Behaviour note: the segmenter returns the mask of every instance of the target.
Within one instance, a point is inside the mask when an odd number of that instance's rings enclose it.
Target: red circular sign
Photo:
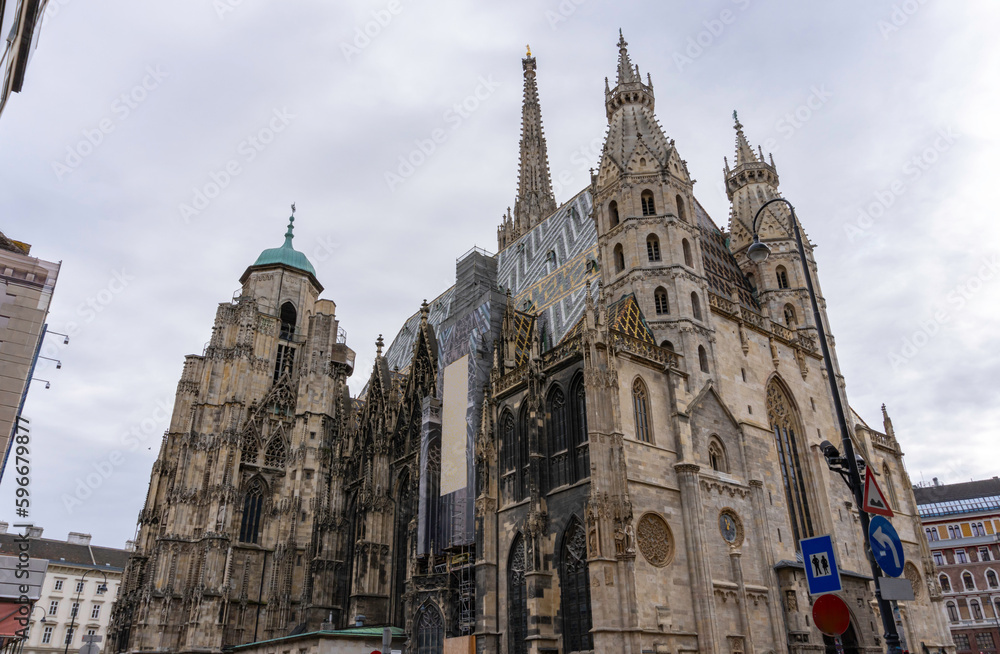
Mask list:
[[[825,634],[833,636],[838,636],[842,634],[848,629],[850,621],[850,614],[846,603],[838,596],[831,594],[827,594],[819,597],[814,603],[812,612],[814,621],[818,629]]]

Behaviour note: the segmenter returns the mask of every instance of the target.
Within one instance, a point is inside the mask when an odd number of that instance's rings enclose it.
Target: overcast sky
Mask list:
[[[292,201],[297,203],[295,246],[309,256],[359,359],[351,386],[356,393],[370,373],[377,335],[393,338],[405,318],[453,283],[456,258],[475,245],[496,251],[496,225],[515,194],[524,48],[529,42],[537,59],[539,91],[557,201],[564,202],[587,184],[605,132],[604,77],[614,79],[619,25],[642,74],[652,74],[658,118],[698,181],[694,193],[716,222],[725,229],[729,207],[721,186],[723,159],[735,150],[731,111],[737,108],[749,139],[774,153],[784,196],[793,202],[812,241],[851,404],[874,427],[881,428],[880,404],[888,405],[912,480],[955,482],[1000,474],[998,316],[1000,231],[996,207],[1000,43],[994,35],[1000,12],[996,2],[849,1],[834,3],[740,1],[619,3],[594,0],[489,3],[388,1],[279,3],[248,0],[172,0],[168,2],[53,0],[21,94],[13,96],[0,120],[0,231],[33,245],[32,255],[63,262],[49,318],[50,330],[74,333],[68,347],[57,336],[47,339],[46,353],[64,362],[61,370],[42,360],[31,391],[24,413],[34,420],[33,520],[55,539],[75,530],[93,534],[95,544],[121,546],[133,533],[185,354],[202,353],[218,303],[231,300],[241,274],[263,249],[280,245]],[[12,520],[13,475],[0,487],[0,518]]]

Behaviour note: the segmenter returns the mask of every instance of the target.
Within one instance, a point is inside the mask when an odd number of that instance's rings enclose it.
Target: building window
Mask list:
[[[546,260],[549,265],[550,263],[553,268],[557,267],[557,256],[555,250],[549,250],[546,256]]]
[[[295,333],[295,329],[297,320],[297,313],[294,305],[290,302],[286,302],[281,306],[280,313],[280,326],[279,339],[291,340]]]
[[[773,379],[767,387],[766,398],[769,423],[776,439],[776,446],[782,473],[783,486],[795,543],[814,535],[807,491],[808,483],[803,474],[798,451],[797,433],[801,433],[797,412],[784,389]]]
[[[686,239],[682,239],[682,246],[684,261],[685,265],[689,267],[693,268],[693,259],[692,252],[689,241],[685,238]]]
[[[444,628],[442,615],[436,607],[428,604],[422,611],[417,622],[416,633],[416,654],[436,654],[442,651],[444,636]]]
[[[76,590],[75,592],[79,593],[83,592],[85,586],[85,582],[83,581],[78,581],[76,585]]]
[[[939,582],[941,586],[943,592],[951,592],[952,590],[950,582],[950,578],[945,574],[941,574],[939,578]]]
[[[99,619],[101,610],[101,604],[96,604],[92,607],[91,618],[95,620]]]
[[[653,195],[649,189],[642,191],[641,197],[642,216],[651,216],[655,215],[655,207]]]
[[[671,352],[675,352],[675,348],[672,342],[668,340],[666,340],[662,342],[660,346],[665,349],[670,351]]]
[[[61,579],[56,579],[54,585],[54,590],[56,591],[60,591],[63,589],[63,585],[64,581]]]
[[[96,635],[97,630],[92,628],[87,630],[87,635],[91,636]]]
[[[527,402],[524,402],[519,415],[517,439],[518,466],[517,475],[517,501],[522,500],[528,496],[530,472],[530,457],[529,414]]]
[[[49,644],[51,641],[53,630],[53,626],[46,626],[43,631],[42,640],[41,639],[42,644]]]
[[[717,438],[713,437],[710,442],[708,450],[709,456],[709,460],[712,470],[720,472],[728,472],[728,467],[724,450],[722,445]]]
[[[968,563],[968,558],[965,549],[956,549],[955,552],[956,559],[956,563],[963,564]]]
[[[664,315],[669,314],[669,304],[667,292],[662,286],[656,289],[654,296],[655,304],[655,311],[657,315]]]
[[[983,613],[980,605],[977,600],[974,599],[970,601],[970,609],[973,620],[983,620]]]
[[[778,287],[780,289],[789,289],[789,284],[786,269],[782,266],[778,266],[776,269],[776,275]]]
[[[995,649],[995,641],[991,632],[980,632],[976,634],[977,648],[981,650],[984,649]]]
[[[939,541],[939,535],[936,527],[927,527],[925,530],[927,537],[928,541],[930,542]]]
[[[935,564],[940,566],[945,564],[944,559],[942,552],[934,552],[933,555]]]
[[[967,634],[953,634],[957,651],[968,650],[971,648],[969,638]],[[952,606],[949,604],[949,616],[952,622],[958,622],[957,611],[952,618]]]
[[[996,572],[992,570],[988,570],[986,573],[987,586],[988,585],[990,589],[998,589],[998,580]]]
[[[519,532],[513,542],[508,564],[508,654],[526,654],[528,648],[526,643],[528,615],[525,575],[525,555],[523,538]]]
[[[691,299],[692,311],[693,317],[697,320],[702,320],[702,314],[700,306],[700,301],[696,292],[691,292]]]
[[[645,385],[641,379],[637,378],[634,383],[632,388],[634,415],[636,437],[639,441],[646,442],[652,442],[649,408],[648,393]]]
[[[254,479],[246,491],[243,507],[239,540],[243,542],[256,544],[258,542],[263,502],[263,485],[259,479]]]
[[[647,250],[648,260],[651,262],[660,262],[661,260],[660,244],[659,239],[655,234],[652,234],[647,237]]]
[[[517,445],[514,419],[509,411],[505,411],[500,420],[501,448],[503,467],[501,482],[502,498],[507,501],[513,501],[515,494],[517,462],[516,449]]]
[[[570,399],[572,408],[570,413],[572,421],[570,432],[570,447],[574,454],[574,464],[571,471],[571,483],[589,477],[590,466],[589,451],[589,438],[587,428],[585,387],[582,375],[577,375],[571,388]]]
[[[546,404],[546,428],[549,464],[548,488],[557,488],[569,482],[570,457],[568,439],[568,423],[567,408],[564,394],[558,386],[554,386],[550,392]]]
[[[707,350],[701,345],[699,345],[698,353],[699,359],[699,364],[701,372],[705,373],[709,372],[708,360],[707,355]]]
[[[73,618],[77,617],[79,609],[79,603],[77,602],[73,602],[71,606],[71,612],[70,617]]]
[[[684,202],[681,196],[679,194],[675,196],[675,200],[677,207],[678,217],[682,222],[687,222],[686,217],[686,212]]]
[[[617,203],[616,201],[612,200],[608,206],[609,222],[610,220],[610,227],[614,227],[618,225],[620,221]]]
[[[260,440],[252,429],[248,429],[243,435],[242,439],[241,456],[241,462],[247,464],[256,465],[258,458],[261,445]]]
[[[964,587],[966,591],[970,591],[975,590],[975,585],[974,580],[970,572],[964,572],[962,576],[963,582]]]
[[[797,321],[796,314],[794,307],[790,304],[786,304],[784,308],[784,321],[787,327],[793,328],[797,325]]]
[[[625,268],[625,263],[623,249],[622,244],[617,244],[614,249],[614,257],[616,274],[622,272]]]
[[[895,489],[892,478],[890,469],[887,463],[883,463],[882,472],[891,507],[895,511],[899,511],[899,505]]]
[[[953,602],[949,602],[947,605],[948,614],[951,622],[959,622],[959,616],[956,604]]]
[[[984,537],[987,535],[984,526],[982,522],[977,523],[972,523],[972,533],[973,537]]]
[[[49,615],[53,616],[57,615],[59,604],[59,600],[52,600],[49,607],[48,614]]]
[[[295,347],[278,344],[276,362],[272,381],[277,382],[286,371],[290,375],[294,365],[295,351]]]
[[[69,627],[66,632],[65,639],[65,644],[70,645],[72,644],[73,636],[74,636],[75,628]]]
[[[589,589],[590,583],[587,560],[587,550],[585,530],[578,520],[574,518],[564,533],[559,567],[560,577],[563,630],[563,651],[568,652],[586,651],[593,649],[591,633],[592,623]]]
[[[286,458],[286,451],[284,442],[280,435],[276,435],[268,445],[265,454],[265,458],[264,465],[268,467],[281,468],[285,466]]]
[[[947,529],[949,535],[949,539],[960,539],[962,536],[960,527],[955,525],[949,525]]]

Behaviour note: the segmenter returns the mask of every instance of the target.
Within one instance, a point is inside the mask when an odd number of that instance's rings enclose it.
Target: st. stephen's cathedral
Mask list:
[[[381,339],[362,395],[352,399],[346,385],[356,359],[310,261],[294,248],[291,222],[281,247],[265,250],[242,274],[236,299],[220,303],[204,354],[186,356],[169,427],[156,461],[113,619],[109,646],[113,652],[217,652],[242,644],[355,625],[394,626],[406,634],[406,652],[472,651],[493,654],[596,652],[750,654],[834,651],[833,642],[814,627],[798,540],[832,533],[852,620],[842,644],[847,652],[882,652],[881,628],[853,497],[819,452],[822,440],[839,441],[839,431],[802,270],[808,265],[826,318],[811,242],[800,260],[784,204],[768,206],[759,234],[774,254],[760,264],[748,260],[752,217],[764,202],[780,195],[778,170],[735,124],[735,155],[723,170],[731,211],[725,231],[699,205],[685,161],[655,118],[653,80],[641,78],[621,38],[615,83],[604,90],[608,129],[599,165],[586,187],[560,206],[553,197],[533,56],[523,58],[524,90],[517,198],[498,228],[498,254],[473,249],[457,262],[456,284],[417,308],[387,347]],[[855,445],[892,503],[916,599],[899,605],[894,617],[910,652],[953,650],[901,449],[884,408],[881,430],[848,411]]]

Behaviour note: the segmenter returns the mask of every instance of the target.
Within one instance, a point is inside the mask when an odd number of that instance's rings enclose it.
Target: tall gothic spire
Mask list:
[[[757,156],[753,151],[746,138],[743,131],[743,126],[738,119],[737,113],[734,109],[733,114],[733,118],[735,122],[734,128],[736,131],[736,152],[735,163],[737,167],[743,164],[756,163],[760,161]]]
[[[535,70],[536,62],[528,47],[527,55],[522,61],[524,76],[524,95],[523,99],[518,188],[514,209],[514,224],[521,235],[556,210],[547,155],[547,147],[543,133]]]

